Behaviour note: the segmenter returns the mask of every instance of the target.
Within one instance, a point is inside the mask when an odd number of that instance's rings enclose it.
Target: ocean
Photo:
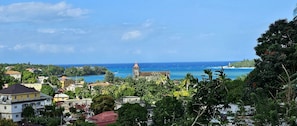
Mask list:
[[[170,73],[170,79],[174,80],[175,79],[183,79],[186,75],[187,73],[191,73],[192,75],[196,77],[201,81],[204,76],[205,78],[204,70],[206,69],[210,69],[214,72],[214,77],[216,77],[215,72],[216,70],[220,70],[223,66],[227,66],[230,62],[231,61],[224,61],[220,62],[183,62],[161,63],[138,63],[139,67],[140,67],[140,71],[169,71]],[[88,65],[89,66],[100,66],[105,67],[112,72],[113,72],[116,77],[127,78],[125,77],[132,76],[132,69],[134,65],[134,63],[122,63],[117,64],[80,64],[62,65],[58,65],[65,68],[72,67],[79,67]],[[254,69],[252,68],[228,68],[224,67],[224,71],[228,78],[233,79],[235,79],[241,76],[246,75]],[[74,79],[77,78],[83,78],[86,82],[91,83],[96,81],[100,81],[104,80],[104,75],[91,75],[87,76],[84,76],[70,77]]]

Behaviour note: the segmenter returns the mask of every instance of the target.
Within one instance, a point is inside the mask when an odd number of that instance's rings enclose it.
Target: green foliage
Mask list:
[[[69,91],[69,90],[64,93],[69,96],[70,99],[72,99],[76,98],[76,95],[73,91]]]
[[[22,82],[25,83],[36,83],[37,81],[37,75],[28,71],[23,71],[22,74]]]
[[[263,91],[266,92],[267,97],[271,97],[270,92],[274,96],[276,95],[278,90],[281,88],[281,84],[279,82],[278,75],[283,75],[286,73],[282,69],[282,64],[292,73],[297,71],[297,41],[297,28],[297,24],[292,21],[288,22],[287,20],[278,20],[269,26],[269,29],[258,38],[258,44],[255,48],[256,53],[260,58],[255,60],[255,69],[253,70],[255,74],[250,74],[248,77],[248,82],[251,86],[253,84],[264,89]]]
[[[6,119],[0,119],[0,126],[18,126],[18,124],[13,122],[12,120]]]
[[[60,123],[61,119],[58,117],[41,117],[35,116],[37,117],[32,117],[28,118],[28,122],[30,122],[33,126],[33,124],[37,125],[48,126],[56,126],[60,125],[61,121]]]
[[[233,81],[230,81],[226,82],[227,90],[228,88],[227,99],[228,103],[236,103],[240,102],[243,98],[244,93],[245,83],[243,80],[237,79]]]
[[[54,92],[55,93],[53,88],[49,85],[43,84],[41,90],[41,92],[45,94],[50,96],[54,96]]]
[[[108,71],[107,71],[104,77],[104,81],[107,82],[108,82],[112,83],[114,80],[114,74],[112,72]]]
[[[42,66],[42,69],[43,75],[49,76],[58,75],[62,75],[64,72],[64,68],[58,66],[50,65],[45,65],[47,66]]]
[[[225,75],[223,70],[215,71],[218,73],[218,77],[216,79],[212,80],[212,72],[208,70],[204,72],[209,76],[208,82],[204,80],[200,82],[199,83],[196,88],[197,88],[197,92],[195,93],[191,102],[192,106],[189,107],[191,114],[197,115],[195,119],[194,124],[198,124],[200,125],[204,124],[208,124],[211,119],[214,118],[218,118],[218,114],[219,116],[220,114],[218,110],[220,108],[219,105],[224,105],[224,107],[227,107],[228,102],[227,101],[227,97],[228,91],[227,87],[225,83],[229,80]]]
[[[72,125],[70,126],[96,126],[96,124],[92,123],[86,122],[83,120],[78,120]]]
[[[24,108],[22,112],[22,117],[26,118],[30,117],[33,117],[35,114],[34,110],[32,106],[28,106]]]
[[[114,101],[113,97],[106,95],[97,95],[99,96],[95,96],[92,100],[91,106],[90,109],[94,111],[93,112],[96,114],[94,115],[101,113],[105,111],[110,111],[114,110],[115,105],[115,101]]]
[[[106,68],[97,66],[93,67],[89,66],[85,66],[81,67],[74,67],[66,68],[65,70],[65,74],[68,76],[78,76],[93,75],[99,75],[106,74],[104,73],[108,70]]]
[[[118,111],[119,116],[118,119],[117,123],[121,125],[119,126],[128,126],[139,125],[139,124],[143,126],[144,125],[146,125],[147,117],[147,109],[143,107],[138,104],[132,104],[126,103],[128,104],[124,104]]]
[[[0,67],[0,88],[1,90],[3,86],[6,80],[5,81],[4,68],[2,67]]]
[[[166,96],[161,100],[156,103],[156,108],[154,108],[153,113],[154,113],[153,117],[153,121],[155,125],[166,126],[171,126],[175,121],[179,120],[183,117],[184,113],[184,107],[182,106],[182,102],[177,100],[175,97]]]
[[[58,78],[57,76],[49,76],[48,80],[47,78],[47,82],[48,82],[53,85],[58,85],[56,86],[61,87],[61,83]]]
[[[243,61],[235,62],[234,62],[229,65],[236,67],[254,67],[255,65],[255,61],[253,60],[244,59]]]
[[[132,87],[127,84],[123,84],[121,85],[116,89],[118,90],[115,90],[114,94],[116,99],[124,96],[134,96],[135,92],[135,88]]]

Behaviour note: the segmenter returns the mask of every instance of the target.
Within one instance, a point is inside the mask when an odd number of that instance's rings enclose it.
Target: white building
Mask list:
[[[0,118],[11,119],[15,122],[18,122],[22,120],[22,112],[24,108],[28,106],[32,106],[35,110],[35,114],[39,114],[41,110],[43,110],[46,105],[51,105],[52,103],[52,97],[46,95],[39,92],[33,88],[29,88],[20,84],[15,84],[7,88],[0,90]]]

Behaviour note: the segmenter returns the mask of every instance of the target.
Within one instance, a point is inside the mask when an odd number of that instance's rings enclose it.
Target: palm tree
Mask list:
[[[189,88],[189,85],[195,83],[199,82],[197,81],[199,80],[192,75],[193,74],[187,73],[182,83],[184,85],[186,85],[186,89],[188,92]]]

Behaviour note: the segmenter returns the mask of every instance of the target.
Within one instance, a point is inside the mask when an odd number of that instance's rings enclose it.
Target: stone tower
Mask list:
[[[133,67],[132,73],[133,71],[133,76],[134,78],[138,78],[140,74],[140,70],[138,64],[136,62]]]

